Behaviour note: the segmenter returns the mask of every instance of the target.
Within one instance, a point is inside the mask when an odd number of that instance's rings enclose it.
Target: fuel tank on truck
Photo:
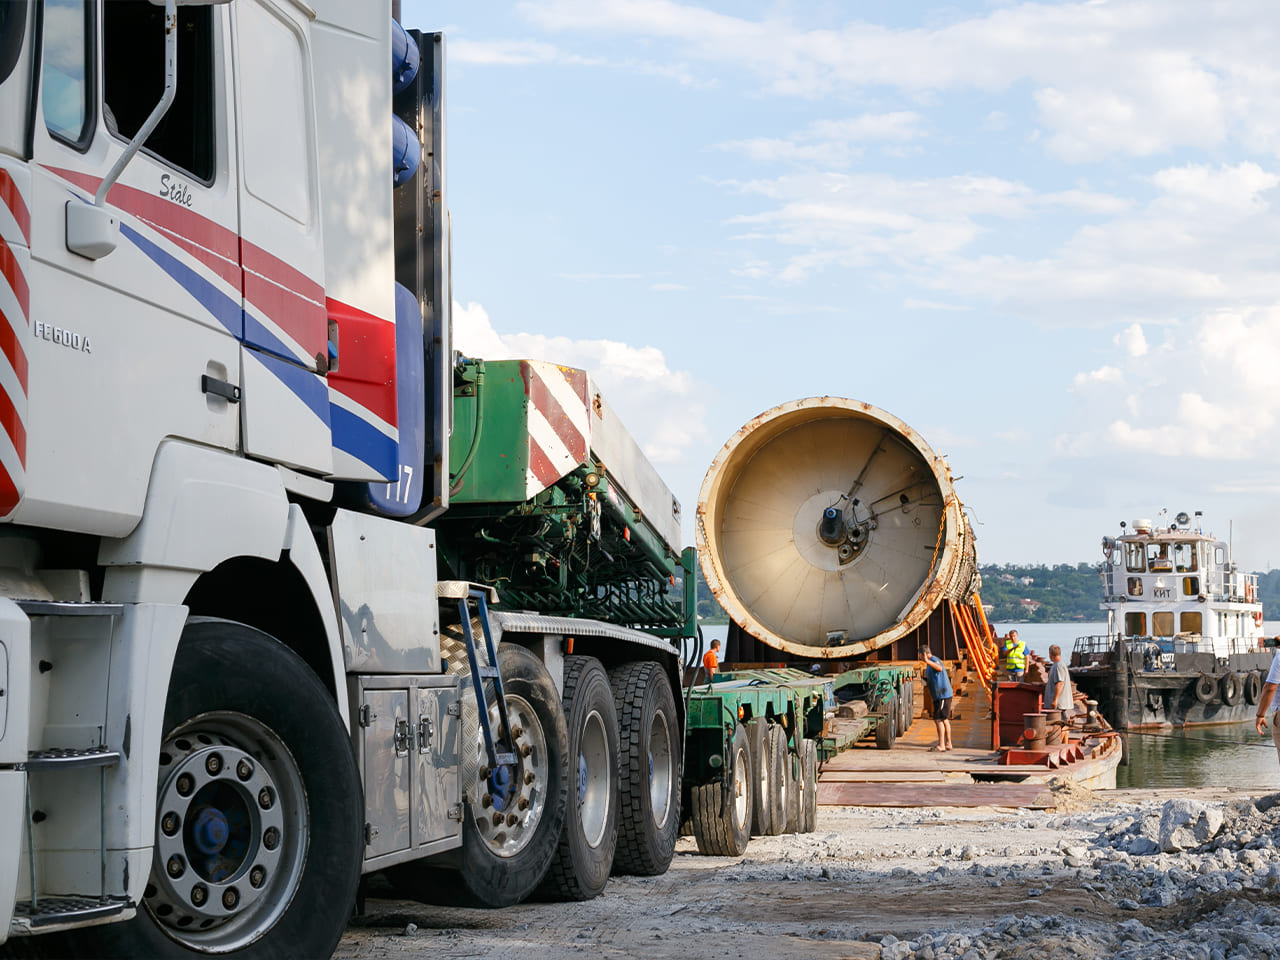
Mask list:
[[[737,626],[769,647],[808,659],[852,659],[893,643],[918,629],[945,600],[968,603],[979,586],[973,534],[954,490],[949,466],[908,424],[870,404],[845,398],[815,397],[787,402],[761,413],[737,431],[714,458],[699,493],[695,535],[700,564],[710,590]]]

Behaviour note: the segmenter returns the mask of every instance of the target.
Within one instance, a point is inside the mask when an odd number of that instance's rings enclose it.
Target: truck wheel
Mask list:
[[[877,718],[875,734],[876,745],[877,749],[891,749],[896,741],[896,732],[894,720],[895,705],[891,702]]]
[[[331,955],[345,927],[359,878],[363,848],[363,798],[350,738],[324,685],[295,653],[268,635],[229,621],[192,618],[182,634],[166,699],[158,788],[153,868],[134,920],[77,931],[46,944],[56,955],[106,957],[190,957],[206,954],[246,958]]]
[[[614,702],[607,675],[599,660],[589,656],[566,656],[562,698],[568,731],[569,797],[563,830],[551,867],[539,890],[547,898],[566,900],[589,900],[602,892],[610,874],[617,842],[619,737]]]
[[[682,751],[681,730],[670,684],[660,665],[652,661],[637,661],[612,669],[609,674],[620,730],[619,775],[619,827],[613,866],[614,874],[658,875],[666,871],[672,859],[679,824]]]
[[[806,738],[802,743],[801,753],[802,787],[802,800],[799,833],[812,833],[816,828],[818,781],[817,742]]]
[[[770,776],[768,722],[765,718],[755,718],[746,723],[746,734],[748,742],[752,769],[751,787],[753,815],[752,835],[761,836],[769,834],[770,818],[769,792]]]
[[[462,787],[469,800],[463,818],[462,847],[451,854],[455,862],[447,867],[415,861],[387,869],[387,877],[401,893],[424,902],[500,907],[520,902],[532,894],[546,874],[559,845],[567,802],[567,735],[564,712],[549,673],[537,656],[516,643],[499,644],[498,663],[505,689],[510,723],[521,732],[515,737],[516,770],[505,775],[515,789],[502,801],[497,778],[505,777],[502,770],[481,775],[488,765],[474,697],[468,690],[462,697]],[[490,720],[496,730],[499,721],[495,703]],[[453,628],[442,630],[442,642]]]
[[[784,754],[784,769],[786,784],[786,823],[785,832],[789,834],[799,833],[802,802],[802,778],[799,766],[799,756],[788,749]]]
[[[720,781],[696,785],[692,788],[693,828],[699,852],[704,855],[741,856],[749,844],[753,802],[752,784],[755,779],[752,767],[747,733],[742,724],[737,724],[732,741],[727,775],[732,778],[728,795]]]
[[[780,725],[773,724],[769,726],[767,737],[769,746],[769,818],[768,835],[779,835],[786,832],[788,803],[787,740],[785,733]]]

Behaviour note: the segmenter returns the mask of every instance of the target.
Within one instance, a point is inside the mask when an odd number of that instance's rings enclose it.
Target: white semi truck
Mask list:
[[[444,38],[402,28],[387,0],[5,0],[0,5],[0,942],[59,955],[317,957],[333,952],[363,877],[379,870],[414,896],[503,906],[540,890],[566,899],[594,897],[612,873],[665,871],[679,828],[682,746],[678,640],[692,624],[692,551],[679,549],[680,508],[584,372],[546,363],[461,361],[451,348],[448,215],[444,195]]]

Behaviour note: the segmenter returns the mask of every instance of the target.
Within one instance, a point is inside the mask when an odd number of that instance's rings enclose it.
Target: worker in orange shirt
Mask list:
[[[709,650],[704,654],[703,661],[703,666],[707,674],[708,682],[712,679],[717,671],[719,662],[717,651],[719,650],[721,643],[719,639],[712,639]]]

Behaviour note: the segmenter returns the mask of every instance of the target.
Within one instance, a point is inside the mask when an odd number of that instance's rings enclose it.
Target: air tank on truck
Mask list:
[[[0,5],[0,941],[22,938],[58,956],[329,956],[363,877],[383,870],[397,887],[421,898],[504,906],[534,893],[579,900],[599,893],[610,874],[665,871],[678,832],[683,718],[675,696],[679,638],[691,633],[693,553],[679,547],[678,506],[585,372],[538,361],[485,362],[458,358],[451,345],[443,35],[402,29],[388,4],[338,0],[12,0]]]

